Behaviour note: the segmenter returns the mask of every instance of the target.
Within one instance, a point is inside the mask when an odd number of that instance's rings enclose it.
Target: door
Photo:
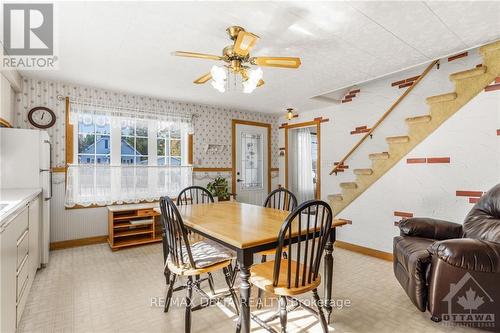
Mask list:
[[[236,137],[232,139],[235,145],[235,151],[233,148],[233,160],[235,160],[235,168],[233,175],[236,178],[234,183],[236,196],[237,201],[257,205],[262,205],[269,191],[269,137],[270,127],[265,124],[256,126],[247,124],[233,123],[235,127],[233,132]]]

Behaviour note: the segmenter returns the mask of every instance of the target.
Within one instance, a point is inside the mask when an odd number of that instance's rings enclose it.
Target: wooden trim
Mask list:
[[[300,123],[296,123],[290,124],[284,123],[278,128],[283,129],[290,128],[303,127],[307,127],[316,125],[317,122],[323,123],[325,122],[329,122],[329,118],[317,117],[310,121]]]
[[[0,127],[13,128],[13,126],[6,120],[0,117]]]
[[[187,142],[188,146],[187,161],[188,164],[192,165],[193,163],[193,148],[194,150],[193,141],[193,134],[191,133],[189,134],[188,135]]]
[[[394,110],[406,97],[418,84],[418,83],[422,81],[430,71],[438,62],[438,60],[435,60],[429,65],[414,83],[414,84],[407,89],[391,106],[382,116],[371,128],[345,156],[341,159],[337,165],[333,167],[332,171],[329,174],[331,175],[338,171],[338,166],[344,164],[347,160],[358,148],[368,137],[370,137],[375,130]]]
[[[343,249],[373,257],[389,261],[393,261],[393,254],[391,253],[386,252],[366,247],[350,243],[337,240],[336,242],[335,240],[335,246]]]
[[[74,153],[73,144],[73,129],[74,131],[73,125],[70,124],[70,98],[66,96],[65,101],[65,118],[66,152],[66,165],[73,163],[73,157]]]
[[[285,127],[285,181],[285,188],[288,188],[288,163],[289,165],[288,156],[288,130],[291,128],[295,128],[316,126],[317,138],[318,143],[317,146],[317,168],[316,199],[321,199],[321,123],[325,121],[320,116],[312,121],[292,124]]]
[[[279,168],[271,168],[271,171],[274,172],[279,171]]]
[[[268,137],[268,168],[267,166],[268,174],[267,188],[268,194],[271,190],[271,167],[272,163],[271,158],[271,143],[272,137],[271,128],[271,124],[251,121],[235,119],[232,119],[232,125],[231,134],[232,144],[231,148],[232,152],[232,156],[231,160],[232,166],[232,193],[236,193],[236,124],[245,125],[263,127],[267,127]]]
[[[102,235],[104,236],[98,236],[78,239],[70,240],[55,242],[50,243],[50,250],[58,250],[63,249],[83,246],[90,245],[105,243],[107,242],[107,235]]]
[[[284,152],[285,170],[285,188],[288,188],[288,173],[289,175],[288,168],[288,140],[288,127],[285,126],[285,143]]]
[[[201,167],[194,167],[193,170],[193,172],[231,172],[233,169],[231,167],[225,168],[219,168]]]
[[[54,173],[61,173],[66,172],[66,167],[52,167],[51,170]]]

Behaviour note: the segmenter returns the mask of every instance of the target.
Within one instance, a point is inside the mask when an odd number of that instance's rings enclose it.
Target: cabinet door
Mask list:
[[[40,202],[41,198],[39,196],[31,202],[29,206],[29,232],[30,236],[29,241],[29,245],[30,261],[32,276],[34,276],[35,272],[40,266],[40,255],[41,257],[40,248],[40,238],[41,234],[40,229],[40,220],[41,222],[40,213],[41,215],[40,206]]]
[[[25,209],[18,213],[16,217],[7,225],[5,229],[0,235],[0,254],[1,258],[0,263],[0,315],[0,332],[15,332],[16,328],[16,309],[17,287],[17,242],[20,237],[28,226],[28,209]]]

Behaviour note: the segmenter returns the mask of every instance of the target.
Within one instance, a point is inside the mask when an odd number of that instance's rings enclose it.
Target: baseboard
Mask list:
[[[109,236],[105,235],[103,236],[98,236],[78,239],[62,241],[50,243],[50,250],[57,250],[75,247],[90,245],[97,244],[106,243],[108,237]]]
[[[393,261],[393,257],[392,253],[390,253],[358,245],[341,241],[337,240],[335,243],[335,246],[340,248],[359,253],[370,256],[389,261]]]

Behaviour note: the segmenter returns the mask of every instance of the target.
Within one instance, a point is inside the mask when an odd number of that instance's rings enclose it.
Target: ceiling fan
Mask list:
[[[301,64],[300,58],[296,57],[251,57],[250,52],[258,41],[259,37],[239,26],[231,26],[226,29],[229,36],[234,43],[225,47],[222,51],[222,56],[182,51],[176,51],[174,55],[179,56],[206,59],[211,60],[221,60],[225,62],[226,70],[218,66],[213,66],[210,72],[205,74],[193,81],[196,84],[203,84],[211,80],[212,86],[221,92],[225,91],[226,85],[228,78],[228,72],[242,77],[243,92],[250,93],[257,87],[263,86],[264,82],[262,78],[263,75],[262,68],[252,69],[250,65],[297,69]]]

